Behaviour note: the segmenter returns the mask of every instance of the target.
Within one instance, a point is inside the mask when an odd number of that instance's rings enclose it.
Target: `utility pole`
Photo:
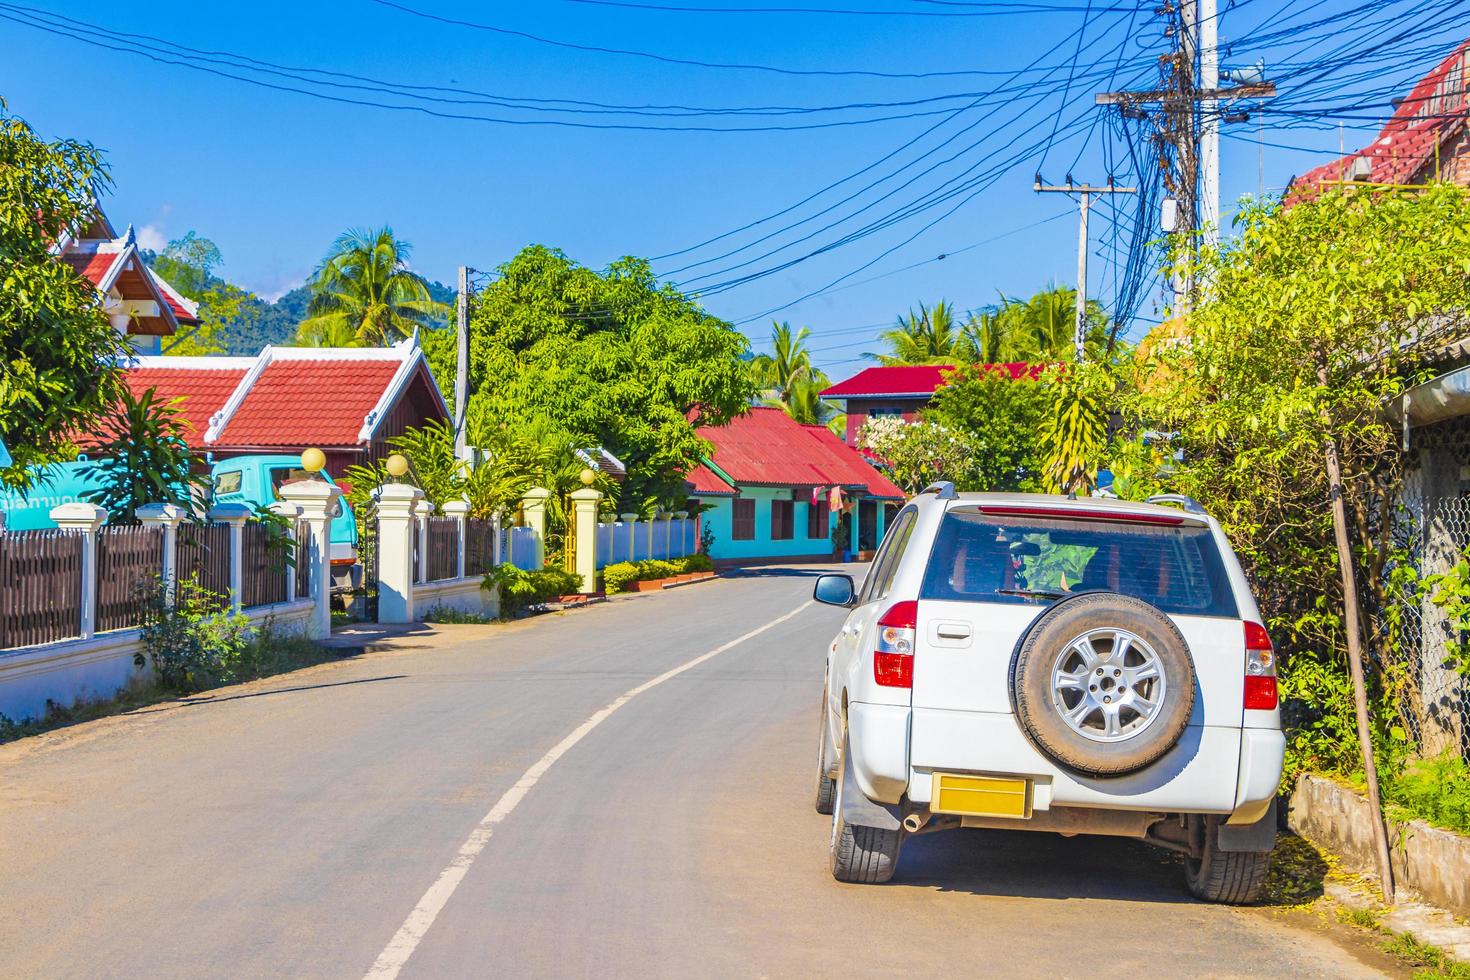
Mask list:
[[[1080,365],[1085,360],[1087,273],[1087,260],[1089,248],[1088,219],[1092,194],[1136,193],[1136,187],[1115,187],[1110,179],[1108,184],[1100,186],[1073,184],[1069,176],[1066,185],[1042,185],[1039,173],[1033,187],[1036,192],[1053,192],[1079,195],[1078,269],[1074,329],[1074,362]]]
[[[1218,0],[1181,0],[1178,10],[1167,2],[1160,13],[1180,15],[1169,30],[1179,39],[1175,53],[1163,60],[1162,88],[1155,90],[1099,93],[1095,98],[1098,105],[1117,105],[1129,118],[1150,118],[1144,107],[1154,107],[1157,138],[1173,149],[1173,162],[1164,179],[1174,204],[1174,221],[1164,230],[1190,236],[1204,228],[1204,241],[1217,243],[1220,218],[1219,193],[1219,129],[1221,104],[1241,99],[1269,98],[1276,94],[1274,83],[1262,80],[1221,88],[1218,56]],[[1183,275],[1174,282],[1176,313],[1187,308],[1193,285]]]
[[[455,454],[461,459],[468,458],[466,424],[469,367],[468,338],[468,266],[460,265],[458,272],[458,287],[456,324],[457,334],[457,368],[455,390]]]

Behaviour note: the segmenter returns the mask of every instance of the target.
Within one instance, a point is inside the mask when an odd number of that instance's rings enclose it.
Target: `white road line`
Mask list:
[[[494,827],[505,819],[552,766],[567,752],[616,711],[635,697],[791,619],[813,604],[810,600],[790,612],[629,690],[591,716],[536,761],[495,804],[469,835],[453,859],[422,897],[366,975],[367,980],[389,980],[396,978],[491,838]]]

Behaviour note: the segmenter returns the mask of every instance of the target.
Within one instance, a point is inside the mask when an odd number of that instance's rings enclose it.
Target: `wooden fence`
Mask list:
[[[227,605],[230,591],[230,527],[225,524],[184,524],[178,528],[177,577],[182,582],[193,578],[199,587],[224,597],[223,605]]]
[[[287,568],[292,552],[291,544],[286,535],[270,525],[256,521],[249,521],[243,526],[242,549],[242,587],[241,606],[251,607],[286,601]]]
[[[433,517],[428,520],[428,536],[427,577],[428,581],[438,581],[458,577],[459,521],[453,517]]]
[[[95,628],[98,632],[135,627],[143,624],[154,601],[163,554],[164,530],[157,526],[106,526],[97,531],[97,574]]]
[[[466,540],[465,575],[478,575],[489,571],[494,560],[495,530],[494,522],[486,519],[471,519],[466,521]]]
[[[79,636],[81,632],[83,534],[59,529],[14,533],[0,533],[0,649],[52,642]]]

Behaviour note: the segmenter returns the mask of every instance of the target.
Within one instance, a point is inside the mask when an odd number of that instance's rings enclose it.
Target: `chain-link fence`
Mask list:
[[[1405,679],[1403,713],[1423,754],[1430,757],[1453,747],[1470,760],[1470,679],[1457,670],[1458,658],[1450,649],[1463,650],[1470,637],[1455,628],[1445,610],[1431,601],[1431,591],[1422,589],[1404,604],[1400,653]],[[1421,577],[1450,571],[1470,544],[1470,496],[1423,500],[1413,517],[1409,552]]]

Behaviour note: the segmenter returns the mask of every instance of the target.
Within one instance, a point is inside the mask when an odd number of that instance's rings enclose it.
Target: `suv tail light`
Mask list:
[[[1276,674],[1276,659],[1270,639],[1264,627],[1257,623],[1246,621],[1244,625],[1246,655],[1246,667],[1244,693],[1244,708],[1250,710],[1275,710],[1278,705],[1278,692]]]
[[[916,636],[917,601],[907,600],[897,603],[886,610],[877,623],[877,635],[873,658],[875,680],[878,685],[887,687],[912,688],[913,660]]]

